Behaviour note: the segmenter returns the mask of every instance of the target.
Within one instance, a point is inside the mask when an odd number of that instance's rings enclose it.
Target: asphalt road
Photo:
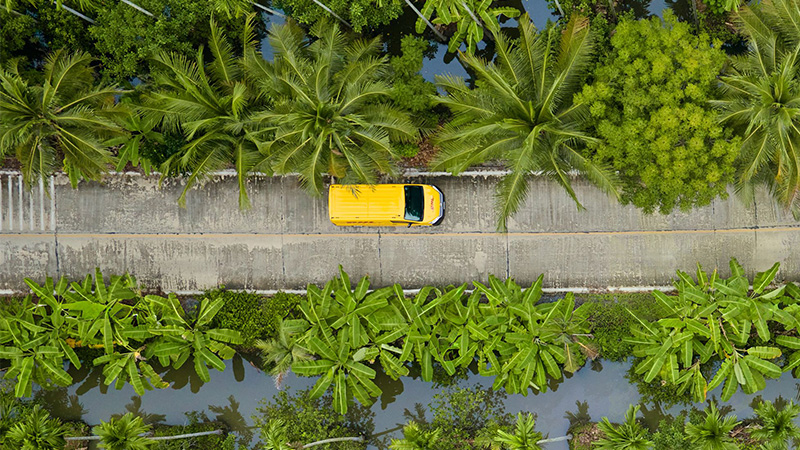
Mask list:
[[[166,182],[160,190],[157,178],[132,174],[111,176],[103,183],[82,183],[74,191],[63,177],[56,177],[51,184],[20,191],[19,176],[0,173],[0,290],[25,291],[24,276],[42,280],[46,275],[80,278],[100,267],[106,274],[130,271],[145,285],[171,291],[201,290],[223,284],[229,287],[265,290],[303,288],[308,283],[323,283],[336,274],[339,263],[354,277],[369,275],[375,287],[399,282],[406,289],[428,284],[445,285],[487,279],[489,273],[530,284],[542,272],[548,288],[583,288],[596,289],[669,285],[676,269],[693,271],[698,262],[727,274],[729,257],[736,257],[751,273],[781,261],[780,279],[800,280],[800,225],[762,193],[757,207],[748,209],[732,196],[688,213],[645,215],[635,208],[620,205],[586,183],[576,179],[575,188],[587,211],[579,211],[562,189],[545,179],[532,182],[527,202],[509,224],[509,233],[497,233],[493,201],[496,174],[455,177],[429,175],[407,176],[407,181],[437,184],[447,195],[447,214],[441,226],[432,228],[339,228],[328,222],[326,198],[311,198],[301,191],[295,178],[254,177],[247,183],[253,208],[243,212],[237,209],[237,184],[232,177],[222,175],[189,194],[185,210],[175,203],[183,186],[180,181]]]

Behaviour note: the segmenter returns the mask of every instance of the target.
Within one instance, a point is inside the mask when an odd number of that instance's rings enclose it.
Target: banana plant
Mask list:
[[[456,24],[456,32],[449,40],[448,51],[453,52],[457,51],[461,44],[466,42],[467,48],[467,53],[473,54],[478,43],[484,39],[484,28],[495,34],[501,32],[498,19],[501,15],[511,18],[520,16],[520,11],[511,7],[503,7],[491,8],[493,0],[427,0],[419,13],[420,17],[416,24],[416,32],[422,33],[430,19],[435,13],[436,17],[432,20],[433,24],[444,25]]]
[[[144,354],[148,357],[156,357],[162,366],[171,365],[176,369],[181,367],[189,358],[193,356],[195,371],[203,382],[210,381],[209,367],[224,372],[225,366],[223,360],[232,358],[236,352],[228,344],[240,344],[242,340],[239,331],[220,328],[210,328],[213,318],[223,306],[223,300],[219,298],[204,298],[201,302],[196,317],[190,318],[174,294],[170,294],[167,298],[150,295],[144,298],[150,303],[152,308],[161,311],[163,326],[153,331],[160,335],[154,343],[147,345]]]
[[[80,363],[74,352],[66,343],[59,322],[62,316],[51,314],[44,308],[32,302],[32,296],[28,295],[13,313],[7,313],[0,320],[0,358],[9,360],[10,366],[3,379],[16,379],[15,392],[16,397],[26,397],[32,395],[32,382],[47,386],[51,384],[69,386],[72,382],[72,377],[62,368],[66,357],[80,368]]]
[[[478,307],[481,293],[475,290],[467,299],[466,305],[462,303],[462,296],[453,296],[451,301],[442,303],[435,309],[435,313],[438,318],[437,324],[433,328],[433,335],[429,343],[429,347],[434,359],[439,362],[449,375],[454,375],[458,367],[465,368],[472,363],[482,343],[490,338],[488,331],[478,325],[481,321],[481,313]],[[452,290],[463,292],[465,285]]]
[[[783,368],[783,372],[787,372],[792,371],[795,378],[800,377],[800,337],[797,336],[800,334],[800,326],[795,325],[793,328],[785,326],[785,333],[776,336],[775,340],[777,344],[783,348],[788,355],[786,359],[786,363]],[[800,288],[796,285],[792,283],[788,283],[783,287],[784,291],[784,295],[781,300],[781,311],[800,321]]]
[[[402,338],[402,346],[399,362],[414,360],[420,365],[422,380],[431,382],[433,374],[433,356],[429,344],[433,335],[433,326],[437,320],[433,313],[439,305],[447,304],[461,297],[466,287],[466,283],[457,288],[449,290],[445,293],[441,293],[438,289],[429,286],[423,287],[413,300],[405,298],[402,288],[398,285],[394,285],[395,293],[395,305],[399,315],[405,323],[405,334]],[[432,293],[434,298],[428,300]]]
[[[130,384],[138,395],[143,395],[146,390],[151,390],[155,388],[166,388],[169,384],[164,381],[154,370],[150,364],[146,362],[142,355],[143,347],[125,352],[120,352],[116,351],[94,359],[93,363],[95,366],[100,365],[104,365],[103,369],[104,383],[107,386],[116,380],[115,385],[115,389],[119,390],[123,388],[126,383]]]
[[[627,341],[634,344],[634,355],[639,358],[635,365],[635,372],[643,376],[644,382],[650,382],[657,378],[678,386],[680,392],[690,391],[695,401],[703,401],[709,391],[723,384],[722,400],[727,400],[741,387],[744,392],[752,393],[765,387],[765,377],[777,378],[782,371],[772,360],[781,356],[781,350],[773,346],[748,346],[753,327],[759,340],[766,343],[771,337],[768,320],[792,325],[794,317],[779,311],[778,305],[786,288],[767,290],[778,271],[778,264],[755,276],[752,293],[741,265],[733,258],[730,263],[731,277],[722,280],[715,269],[709,276],[698,264],[697,280],[680,270],[675,285],[678,291],[678,296],[669,296],[659,291],[654,291],[654,297],[667,312],[667,316],[651,324],[636,318],[640,325],[632,330],[633,337]],[[709,383],[703,374],[702,367],[713,358],[720,360],[722,364]]]

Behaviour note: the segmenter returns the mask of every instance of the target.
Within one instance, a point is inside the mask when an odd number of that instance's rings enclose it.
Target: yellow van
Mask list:
[[[438,188],[432,185],[412,184],[380,184],[378,185],[331,185],[329,189],[328,206],[330,219],[333,224],[340,226],[426,226],[437,225],[443,220],[445,204],[444,196]]]

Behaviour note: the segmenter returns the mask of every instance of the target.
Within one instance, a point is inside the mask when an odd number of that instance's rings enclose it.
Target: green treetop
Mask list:
[[[592,125],[601,141],[589,143],[588,148],[595,161],[610,164],[619,171],[624,184],[622,200],[650,212],[658,210],[665,215],[678,206],[683,210],[709,204],[715,197],[727,195],[726,186],[734,179],[734,164],[740,142],[718,123],[717,118],[708,103],[726,57],[719,42],[713,42],[705,35],[693,35],[688,24],[680,23],[670,11],[665,11],[664,22],[657,18],[639,21],[622,20],[611,40],[612,49],[608,57],[597,65],[593,83],[576,96],[576,102],[589,104]]]

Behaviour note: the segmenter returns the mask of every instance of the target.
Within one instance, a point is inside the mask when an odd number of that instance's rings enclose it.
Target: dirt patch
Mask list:
[[[419,151],[413,158],[404,158],[398,163],[401,167],[406,168],[427,169],[434,158],[440,149],[432,144],[429,138],[425,138],[418,143]]]
[[[573,428],[570,432],[573,437],[570,442],[570,449],[575,450],[588,450],[592,449],[592,443],[606,436],[597,426],[597,423],[590,423]]]

